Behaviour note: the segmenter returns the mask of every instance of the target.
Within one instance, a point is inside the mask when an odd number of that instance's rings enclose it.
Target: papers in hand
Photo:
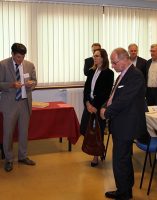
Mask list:
[[[50,105],[48,104],[50,103],[44,102],[37,102],[33,101],[32,103],[32,107],[40,108],[44,108]]]

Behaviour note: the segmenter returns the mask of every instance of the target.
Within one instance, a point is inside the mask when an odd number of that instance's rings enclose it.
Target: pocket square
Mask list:
[[[124,85],[119,85],[118,88],[120,88],[124,87]]]

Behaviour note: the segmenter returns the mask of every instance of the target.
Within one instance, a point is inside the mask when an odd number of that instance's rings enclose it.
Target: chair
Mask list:
[[[154,158],[151,174],[148,187],[147,191],[147,195],[149,195],[151,187],[152,179],[153,179],[154,171],[156,163],[156,159],[157,147],[157,137],[150,137],[150,139],[148,143],[148,144],[141,143],[141,142],[137,140],[136,143],[137,147],[144,151],[145,152],[146,152],[143,168],[142,173],[140,184],[140,189],[142,188],[143,180],[146,166],[147,158],[149,154],[154,153]]]

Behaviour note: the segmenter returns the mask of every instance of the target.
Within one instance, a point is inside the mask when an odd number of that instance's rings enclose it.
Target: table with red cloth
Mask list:
[[[79,124],[74,108],[70,105],[66,103],[62,102],[49,102],[48,106],[43,108],[39,108],[35,107],[32,108],[32,116],[31,114],[29,129],[28,134],[28,138],[29,140],[33,140],[51,138],[61,138],[65,137],[68,139],[69,143],[69,151],[71,151],[71,144],[75,144],[77,141],[80,135],[79,126]],[[0,119],[0,143],[2,144],[3,123],[2,113],[1,112]],[[18,134],[17,127],[16,127],[14,135],[14,140],[17,140]]]

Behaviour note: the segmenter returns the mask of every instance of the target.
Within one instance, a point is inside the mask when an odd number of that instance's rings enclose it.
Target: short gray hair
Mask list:
[[[151,48],[157,47],[157,44],[153,44],[152,43]]]
[[[124,59],[125,58],[129,59],[129,56],[128,51],[127,51],[123,48],[119,47],[119,48],[114,49],[112,53],[116,53],[119,59]]]
[[[137,44],[133,43],[131,43],[130,45],[129,43],[128,49],[133,46],[135,46],[138,50],[138,48]]]

